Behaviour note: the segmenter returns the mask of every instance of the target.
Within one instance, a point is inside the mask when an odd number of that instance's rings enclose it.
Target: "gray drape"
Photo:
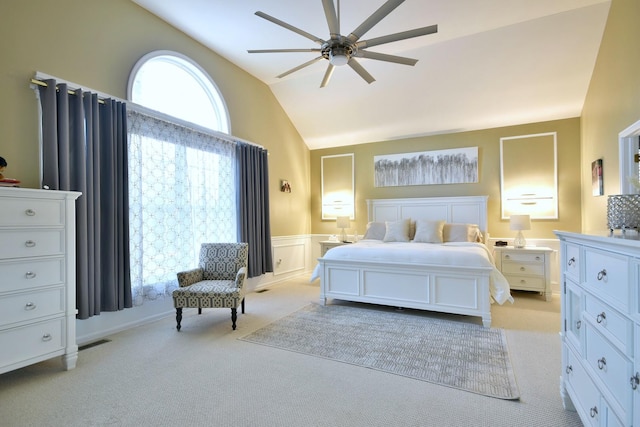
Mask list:
[[[268,151],[260,147],[240,142],[237,146],[238,176],[238,194],[239,216],[238,221],[239,241],[249,243],[248,277],[255,277],[268,272],[273,272],[270,227],[268,179]]]
[[[76,287],[78,318],[85,319],[104,311],[114,311],[132,307],[129,258],[129,231],[126,104],[106,98],[100,102],[96,94],[74,89],[75,94],[69,94],[66,83],[57,85],[55,80],[46,80],[47,86],[40,88],[42,115],[43,186],[47,186],[51,189],[78,191],[82,193],[76,204],[77,283]]]

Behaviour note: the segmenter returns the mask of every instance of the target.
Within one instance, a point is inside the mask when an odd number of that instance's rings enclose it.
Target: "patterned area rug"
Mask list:
[[[296,312],[239,339],[250,342],[343,362],[442,385],[496,398],[512,400],[519,399],[519,393],[508,353],[505,332],[501,329],[487,329],[479,325],[433,318],[407,311],[398,312],[348,306],[311,304]]]

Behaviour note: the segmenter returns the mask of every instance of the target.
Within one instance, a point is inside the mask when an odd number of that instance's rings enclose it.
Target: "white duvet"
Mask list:
[[[483,243],[461,242],[450,242],[441,244],[404,242],[384,242],[377,240],[362,240],[357,243],[339,246],[331,249],[324,255],[323,259],[332,259],[362,261],[373,261],[414,264],[445,265],[455,266],[486,267],[492,268],[490,276],[490,290],[492,298],[498,303],[502,304],[507,301],[513,302],[508,282],[501,272],[495,268],[494,258],[489,249]],[[313,281],[319,278],[320,268],[319,263],[315,268],[310,280]]]

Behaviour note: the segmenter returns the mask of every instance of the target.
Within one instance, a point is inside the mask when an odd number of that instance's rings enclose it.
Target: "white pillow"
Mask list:
[[[454,223],[445,223],[443,230],[443,238],[444,242],[482,242],[482,234],[479,229],[478,225],[474,224]]]
[[[393,221],[385,221],[385,234],[383,240],[385,242],[408,242],[409,238],[410,220],[406,218],[405,220]]]
[[[443,220],[438,221],[430,220],[416,220],[416,228],[415,235],[413,239],[414,242],[431,243],[443,243],[443,232],[445,221]]]
[[[384,222],[369,222],[364,236],[363,235],[363,239],[379,240],[383,240],[386,231],[386,227]]]

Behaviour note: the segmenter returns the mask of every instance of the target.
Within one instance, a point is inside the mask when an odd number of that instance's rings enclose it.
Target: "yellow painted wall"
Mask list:
[[[0,155],[10,163],[4,175],[22,180],[22,187],[39,187],[38,105],[34,92],[28,85],[36,70],[125,100],[129,74],[136,61],[146,53],[156,50],[172,50],[188,56],[202,66],[214,80],[226,101],[230,114],[233,135],[263,145],[269,152],[272,235],[309,234],[309,151],[268,87],[231,63],[128,0],[67,0],[45,1],[0,1]],[[280,193],[279,184],[281,178],[290,180],[293,188],[292,193]]]
[[[580,163],[580,119],[570,119],[508,127],[382,142],[311,151],[311,204],[312,234],[336,234],[335,221],[321,221],[320,175],[320,160],[323,155],[355,153],[356,218],[355,226],[360,234],[365,232],[367,220],[366,199],[385,198],[484,195],[489,195],[489,231],[492,237],[512,238],[514,233],[509,230],[508,220],[502,220],[500,213],[500,138],[504,137],[551,132],[558,132],[558,174],[559,220],[533,220],[532,229],[526,232],[526,238],[554,238],[553,229],[580,231],[581,218]],[[373,159],[376,155],[437,150],[460,147],[479,147],[479,182],[474,184],[452,184],[375,188],[373,181]],[[523,169],[527,167],[527,158],[521,160]]]
[[[640,0],[613,0],[611,6],[602,42],[583,111],[581,123],[582,127],[581,132],[582,136],[581,149],[583,208],[583,231],[603,230],[607,227],[606,212],[607,195],[620,194],[618,133],[640,119]],[[599,158],[603,158],[603,170],[605,197],[595,197],[591,195],[591,162]]]

